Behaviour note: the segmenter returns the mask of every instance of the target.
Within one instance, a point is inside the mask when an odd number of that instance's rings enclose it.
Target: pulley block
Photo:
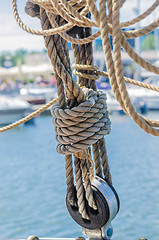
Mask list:
[[[92,209],[88,204],[86,200],[86,210],[89,217],[89,220],[83,219],[81,215],[78,210],[78,207],[72,206],[69,201],[68,194],[66,196],[66,204],[68,211],[74,220],[81,226],[87,229],[91,229],[92,230],[101,228],[112,221],[115,217],[119,210],[119,198],[115,190],[112,185],[109,184],[98,176],[95,176],[95,177],[92,182],[92,187],[94,198],[96,202],[97,208],[97,210]]]

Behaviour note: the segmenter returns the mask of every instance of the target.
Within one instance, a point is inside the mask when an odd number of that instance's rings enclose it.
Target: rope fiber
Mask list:
[[[120,10],[126,1],[124,0],[99,0],[99,7],[97,8],[96,0],[29,0],[26,4],[25,11],[32,17],[36,17],[40,19],[42,30],[31,29],[23,23],[19,15],[17,7],[17,0],[12,0],[12,4],[13,14],[18,25],[25,31],[31,34],[40,35],[44,37],[46,47],[55,73],[58,99],[53,100],[42,108],[23,119],[15,123],[0,129],[0,132],[10,129],[30,119],[53,104],[52,111],[53,119],[56,135],[56,139],[58,143],[57,150],[60,154],[65,154],[65,160],[67,191],[69,201],[72,206],[78,207],[79,212],[83,218],[89,220],[86,205],[97,211],[97,206],[93,194],[91,183],[94,174],[104,179],[109,183],[112,183],[111,175],[109,167],[104,135],[109,134],[111,126],[107,109],[106,98],[104,93],[97,90],[95,81],[100,76],[104,76],[108,77],[115,97],[123,109],[136,123],[141,128],[145,131],[155,136],[159,136],[159,121],[145,118],[136,112],[130,99],[126,86],[126,82],[155,91],[159,92],[159,88],[155,86],[124,77],[121,54],[121,48],[123,48],[133,60],[143,68],[158,75],[159,73],[159,67],[156,66],[146,61],[134,51],[126,39],[139,37],[151,32],[159,26],[159,19],[140,29],[129,31],[121,29],[141,21],[151,14],[159,6],[159,0],[157,0],[142,14],[126,22],[120,22]],[[108,72],[100,71],[93,65],[93,56],[92,41],[101,35],[107,71]],[[73,80],[67,43],[71,42],[75,60],[74,71],[78,78],[77,83]],[[110,39],[111,34],[113,41],[113,51],[111,50]],[[96,28],[96,32],[92,34],[91,27]],[[75,176],[76,184],[74,182],[74,172]]]

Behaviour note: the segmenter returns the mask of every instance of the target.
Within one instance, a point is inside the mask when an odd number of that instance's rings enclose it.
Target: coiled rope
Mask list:
[[[105,145],[104,135],[110,133],[110,120],[107,112],[106,97],[103,93],[97,91],[95,81],[101,75],[109,77],[111,86],[115,97],[127,114],[143,129],[147,132],[155,136],[159,136],[159,121],[151,120],[139,115],[135,110],[132,104],[127,91],[125,82],[126,82],[158,92],[159,88],[128,78],[124,77],[121,58],[121,47],[126,51],[131,58],[143,68],[156,74],[159,74],[159,68],[141,58],[131,47],[126,39],[142,36],[150,32],[159,26],[159,21],[157,18],[154,22],[143,28],[131,31],[123,31],[122,28],[129,26],[142,20],[154,11],[159,6],[159,0],[155,1],[149,9],[139,16],[126,22],[120,23],[119,18],[119,12],[125,1],[126,0],[99,0],[99,10],[97,9],[96,0],[62,0],[58,1],[54,0],[29,0],[26,5],[26,13],[33,17],[38,17],[41,21],[42,31],[31,29],[24,24],[20,18],[18,13],[16,0],[12,0],[13,14],[18,24],[21,28],[29,33],[44,36],[46,49],[54,69],[57,84],[58,104],[54,100],[48,104],[55,104],[52,109],[53,121],[55,126],[56,138],[58,142],[57,151],[65,155],[67,191],[71,205],[76,206],[83,218],[89,219],[86,208],[86,200],[90,208],[97,209],[91,186],[91,180],[93,175],[94,167],[98,176],[102,177],[110,183],[112,182]],[[108,72],[99,71],[93,64],[93,58],[92,41],[101,35],[105,57],[106,66]],[[77,84],[73,79],[68,50],[67,41],[71,41],[75,60],[74,71],[78,78]],[[110,35],[112,35],[113,41],[113,54],[111,50]],[[91,27],[97,27],[96,33],[92,34]],[[1,129],[1,132],[14,127],[14,123],[11,127]],[[74,182],[73,172],[75,172],[76,186]],[[73,156],[74,158],[75,171],[73,171]],[[91,14],[92,14],[95,20],[91,20]],[[93,161],[91,155],[91,148],[93,153]],[[38,112],[34,112],[32,116]]]
[[[71,2],[68,2],[65,0],[60,1],[60,3],[56,1],[34,0],[29,1],[30,4],[33,3],[46,8],[46,12],[49,19],[54,28],[42,31],[38,31],[32,30],[25,26],[19,17],[17,9],[16,0],[12,1],[14,15],[17,22],[22,29],[30,33],[34,34],[47,35],[59,33],[62,38],[75,44],[81,44],[88,43],[93,40],[101,34],[101,28],[100,25],[102,21],[104,21],[103,27],[106,26],[107,28],[107,34],[113,34],[112,29],[112,2],[108,0],[109,16],[105,16],[104,20],[100,20],[100,14],[96,6],[95,1],[86,0],[88,1],[76,1],[75,9],[74,7],[75,1]],[[155,66],[141,58],[130,46],[126,40],[128,38],[134,38],[145,35],[155,29],[159,26],[159,21],[158,19],[149,25],[141,29],[136,30],[132,31],[122,31],[121,28],[129,26],[144,19],[145,18],[154,11],[159,4],[158,0],[152,4],[152,6],[139,16],[127,22],[119,23],[120,32],[120,43],[123,48],[134,61],[142,67],[156,74],[159,74],[159,67]],[[93,26],[100,27],[100,29],[94,34],[85,38],[78,38],[78,39],[68,35],[66,32],[75,25],[88,27]],[[147,132],[158,136],[158,129],[153,129],[144,122],[141,123],[140,116],[133,110],[132,105],[130,100],[127,113],[135,120],[135,122]],[[64,26],[60,26],[55,22],[51,16],[51,13],[57,13],[61,15],[67,22]],[[90,10],[94,17],[96,21],[92,21],[82,14],[86,14],[85,9],[86,8]],[[147,85],[138,82],[132,79],[131,83],[137,85],[141,85],[150,89],[154,89],[156,87],[151,87]],[[120,93],[114,88],[115,92],[114,94],[121,105],[121,91]],[[104,43],[106,40],[106,35],[102,35],[103,44],[103,48],[105,47],[107,53],[107,48]],[[85,7],[80,13],[78,11],[80,7]],[[148,120],[149,124],[155,121]],[[121,6],[119,2],[119,10],[124,2],[124,0]],[[28,8],[33,9],[32,4]],[[124,80],[130,82],[130,79],[126,79]],[[111,83],[116,85],[112,79]],[[125,93],[128,99],[128,94],[126,91]],[[108,52],[110,53],[110,47]],[[103,3],[102,7],[105,5]],[[102,11],[102,8],[99,9]],[[108,40],[109,42],[109,35]]]

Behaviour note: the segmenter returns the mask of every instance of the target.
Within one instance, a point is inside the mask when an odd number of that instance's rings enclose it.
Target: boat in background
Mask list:
[[[124,110],[122,108],[118,102],[115,98],[113,94],[112,90],[108,91],[106,91],[107,99],[108,111],[111,113],[125,114]],[[137,112],[143,114],[147,113],[147,106],[145,102],[142,98],[137,97],[130,100],[132,100],[132,103],[134,107]]]
[[[55,88],[53,87],[38,87],[33,85],[29,85],[26,87],[24,87],[20,89],[20,95],[18,96],[19,98],[28,102],[31,104],[36,105],[40,105],[48,103],[51,100],[57,96],[57,92]]]
[[[19,99],[19,98],[2,95],[1,97],[0,95],[0,125],[6,125],[14,122],[26,116],[27,112],[29,112],[31,111],[30,104],[27,102]]]
[[[142,99],[145,103],[147,107],[148,110],[159,110],[159,92],[158,92],[151,90],[143,88],[140,88],[136,86],[134,86],[129,88],[128,87],[128,92],[131,99],[133,100],[138,98]],[[157,76],[151,76],[144,80],[144,83],[147,83],[157,87],[159,87],[159,77]]]

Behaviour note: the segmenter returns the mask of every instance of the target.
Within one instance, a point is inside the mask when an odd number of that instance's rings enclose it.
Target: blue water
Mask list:
[[[65,180],[64,157],[56,153],[56,142],[51,117],[41,117],[35,119],[35,125],[29,126],[24,125],[4,133],[0,133],[0,238],[26,238],[30,235],[36,235],[40,237],[73,237],[82,236],[81,227],[74,222],[67,212],[65,205],[65,195],[66,189]],[[114,232],[113,239],[120,240],[138,239],[144,237],[153,240],[159,239],[159,142],[159,138],[150,135],[139,129],[128,116],[117,116],[115,115],[111,117],[112,123],[112,131],[110,135],[106,137],[108,156],[114,185],[120,197],[121,205],[120,212],[113,222]],[[153,113],[153,117],[159,119],[159,113]]]

